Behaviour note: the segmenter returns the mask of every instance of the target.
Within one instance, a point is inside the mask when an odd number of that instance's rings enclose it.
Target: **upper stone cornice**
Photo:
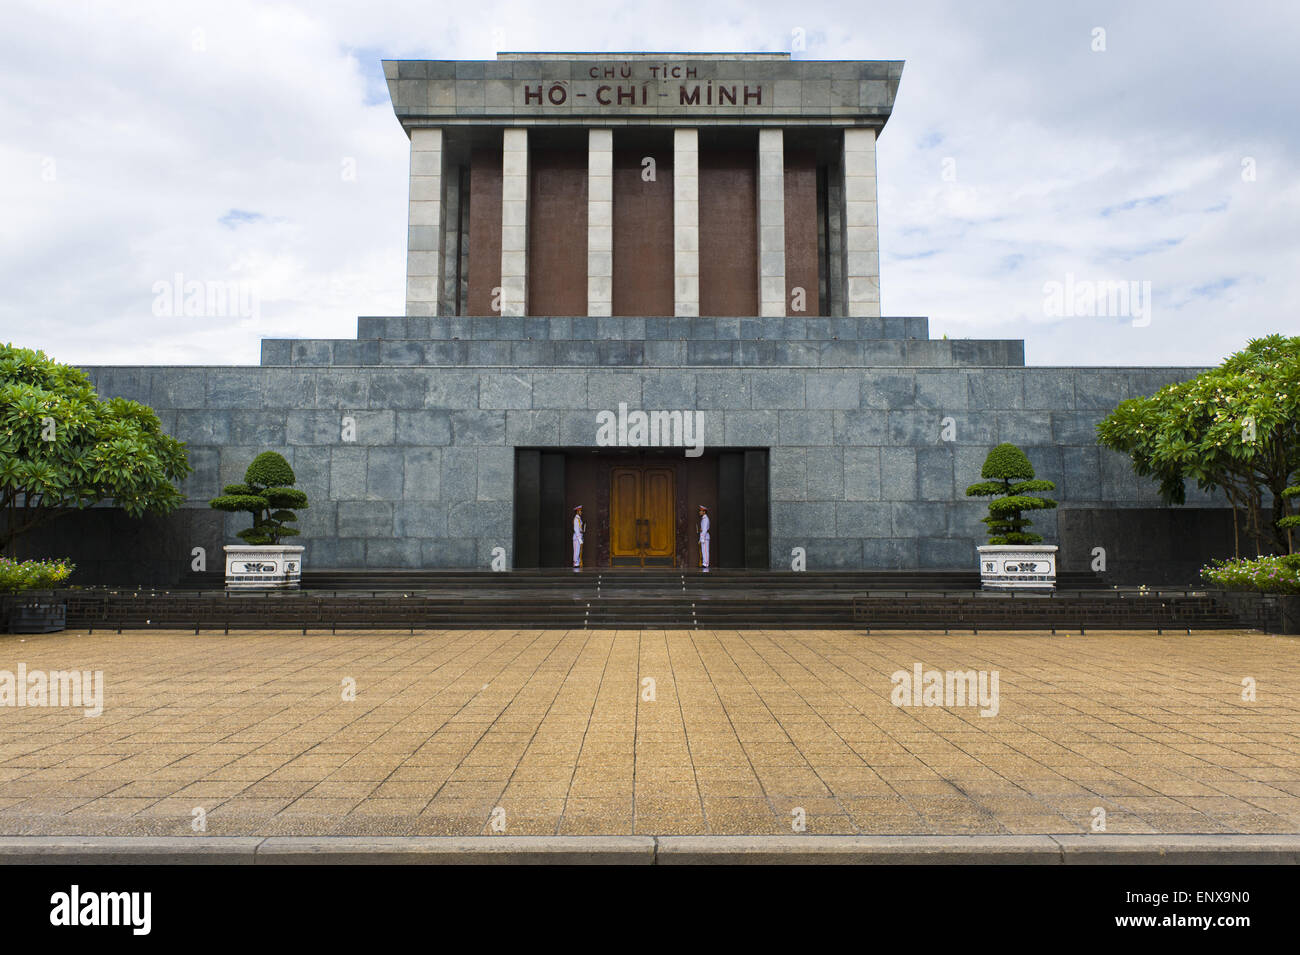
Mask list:
[[[898,61],[791,60],[785,53],[509,53],[492,60],[384,60],[383,65],[393,107],[403,127],[466,125],[751,125],[884,126],[891,112],[904,62]]]

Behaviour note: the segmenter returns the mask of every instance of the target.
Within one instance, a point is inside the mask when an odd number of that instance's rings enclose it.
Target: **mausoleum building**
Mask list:
[[[786,570],[800,548],[810,569],[974,569],[986,503],[964,497],[991,446],[1007,440],[1023,446],[1041,476],[1056,482],[1060,510],[1037,516],[1036,530],[1061,547],[1061,568],[1087,571],[1102,547],[1116,581],[1149,573],[1162,545],[1188,562],[1224,518],[1203,495],[1181,511],[1160,507],[1153,484],[1132,475],[1127,459],[1097,447],[1094,426],[1119,400],[1189,377],[1201,369],[1025,367],[1023,341],[930,339],[925,317],[881,317],[876,156],[903,72],[901,61],[794,61],[785,54],[516,54],[489,61],[385,61],[388,88],[411,150],[405,316],[360,318],[355,340],[264,340],[259,367],[93,367],[98,391],[147,402],[190,450],[189,507],[151,526],[167,541],[164,563],[127,576],[165,582],[184,574],[195,545],[215,555],[243,523],[206,507],[264,449],[286,454],[311,502],[301,521],[306,568],[489,568],[495,555],[513,568],[567,566],[573,507],[584,505],[587,567],[698,566],[697,510],[703,504],[711,517],[713,566]]]

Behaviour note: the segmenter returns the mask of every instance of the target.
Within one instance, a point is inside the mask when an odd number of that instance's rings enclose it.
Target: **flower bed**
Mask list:
[[[1250,559],[1245,558],[1214,561],[1201,569],[1201,578],[1214,585],[1228,590],[1280,594],[1300,594],[1300,555],[1262,556]]]
[[[20,596],[11,596],[0,602],[0,625],[6,633],[49,633],[63,630],[66,622],[66,598],[48,592],[65,582],[76,567],[67,560],[34,560],[18,561],[0,556],[0,594],[18,595],[28,591],[39,592]]]
[[[75,568],[74,564],[65,560],[35,560],[17,561],[4,557],[0,557],[0,593],[17,593],[28,590],[46,590],[54,588],[67,580]]]

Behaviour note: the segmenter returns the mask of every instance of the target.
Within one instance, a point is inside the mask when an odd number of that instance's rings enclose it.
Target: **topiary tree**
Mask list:
[[[17,538],[72,512],[100,503],[110,503],[136,518],[148,513],[167,514],[186,500],[176,484],[190,473],[185,444],[164,433],[157,415],[148,407],[123,398],[101,399],[84,371],[52,361],[43,352],[0,344],[0,510],[5,515],[0,530],[0,550],[11,551]]]
[[[1026,511],[1057,508],[1057,502],[1048,498],[1029,496],[1034,493],[1055,490],[1054,482],[1046,480],[1036,480],[1034,468],[1022,450],[1013,444],[1003,443],[991,450],[982,467],[981,474],[985,481],[971,485],[966,490],[966,496],[993,497],[988,506],[989,515],[981,520],[989,526],[989,545],[1015,545],[1041,543],[1041,535],[1025,531],[1033,522],[1023,516]]]
[[[306,509],[309,505],[305,492],[291,486],[297,482],[293,470],[283,456],[274,452],[263,452],[256,457],[246,471],[244,483],[225,486],[222,495],[209,501],[212,508],[228,512],[247,512],[253,515],[253,526],[238,532],[237,536],[249,544],[258,545],[276,545],[284,538],[299,535],[300,530],[286,525],[298,521],[293,509]]]

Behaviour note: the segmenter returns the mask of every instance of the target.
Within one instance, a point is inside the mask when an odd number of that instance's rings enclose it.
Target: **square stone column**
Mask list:
[[[876,317],[880,315],[880,304],[875,129],[854,127],[844,130],[842,159],[843,181],[843,234],[842,253],[845,314],[852,317]]]
[[[501,316],[521,316],[526,315],[528,206],[528,134],[526,128],[505,128],[503,133],[502,208],[501,252]]]
[[[758,172],[759,290],[760,316],[765,317],[782,317],[786,315],[784,164],[783,145],[783,129],[759,129],[758,156]]]
[[[675,128],[673,141],[674,157],[673,179],[674,201],[674,316],[698,316],[700,305],[699,271],[698,130],[693,128]]]
[[[439,128],[413,128],[410,132],[411,145],[408,214],[408,250],[406,296],[406,314],[411,316],[438,315],[442,297],[442,260],[444,244],[443,151],[443,131]]]
[[[438,314],[445,316],[457,315],[460,298],[460,255],[461,251],[462,181],[461,168],[453,162],[448,162],[444,164],[443,185],[443,205],[442,216],[444,221],[443,236],[441,293],[438,304]]]
[[[612,316],[612,287],[613,211],[612,186],[613,158],[613,130],[593,128],[589,130],[588,219],[587,315],[592,316]]]
[[[831,316],[844,318],[847,314],[844,298],[845,286],[843,278],[844,261],[843,250],[844,231],[843,227],[844,215],[842,166],[836,166],[827,176],[826,222],[827,260],[828,269],[827,292]]]

